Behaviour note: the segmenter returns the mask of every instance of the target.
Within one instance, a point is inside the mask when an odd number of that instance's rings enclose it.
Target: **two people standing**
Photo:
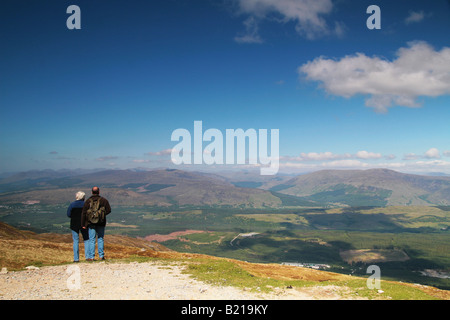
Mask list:
[[[69,205],[67,212],[67,216],[71,218],[71,226],[73,241],[74,262],[79,262],[79,233],[81,233],[84,241],[85,257],[87,261],[94,261],[96,241],[98,245],[98,255],[101,260],[105,260],[104,249],[104,238],[106,222],[106,216],[112,211],[108,200],[100,196],[100,189],[96,186],[92,188],[92,196],[84,202],[85,194],[79,190],[76,195],[76,200]]]

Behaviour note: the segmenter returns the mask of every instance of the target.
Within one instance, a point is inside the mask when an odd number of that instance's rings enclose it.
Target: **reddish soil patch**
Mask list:
[[[169,234],[165,235],[155,234],[149,235],[144,238],[145,239],[149,241],[153,241],[162,242],[169,240],[175,239],[179,236],[197,233],[204,233],[208,231],[194,230],[184,230],[186,231],[181,231],[173,232]]]

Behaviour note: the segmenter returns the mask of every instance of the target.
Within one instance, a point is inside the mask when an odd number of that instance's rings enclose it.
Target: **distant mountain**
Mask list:
[[[76,192],[82,189],[88,196],[93,185],[99,186],[102,194],[114,205],[138,205],[169,206],[174,205],[252,207],[257,208],[266,207],[299,206],[313,207],[334,206],[375,206],[398,205],[450,205],[450,177],[406,174],[386,169],[354,170],[325,170],[297,176],[262,176],[254,172],[219,172],[218,174],[170,169],[158,169],[156,170],[130,170],[74,171],[58,171],[50,170],[22,172],[0,179],[0,204],[25,203],[60,204],[72,201]]]
[[[295,177],[270,188],[270,190],[302,198],[324,204],[359,206],[411,205],[450,205],[450,177],[430,176],[407,174],[385,169],[372,169],[368,170],[323,170]]]
[[[128,170],[108,170],[84,174],[64,176],[53,171],[21,173],[4,179],[0,179],[0,203],[23,203],[31,201],[54,204],[72,201],[77,190],[83,190],[89,196],[92,186],[99,186],[102,194],[109,199],[111,203],[118,205],[156,205],[160,206],[181,205],[210,206],[242,206],[249,207],[278,206],[282,204],[282,200],[270,191],[238,187],[229,182],[223,177],[207,173],[183,171],[174,169],[167,169],[163,170],[142,171]]]

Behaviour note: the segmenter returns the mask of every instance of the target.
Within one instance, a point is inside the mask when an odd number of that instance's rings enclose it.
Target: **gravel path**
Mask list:
[[[0,300],[100,300],[104,299],[115,300],[151,299],[156,300],[237,300],[278,299],[313,299],[312,295],[294,290],[285,290],[275,288],[273,294],[265,295],[242,290],[232,287],[222,287],[210,285],[193,279],[188,274],[182,274],[182,266],[172,265],[163,265],[156,262],[108,263],[102,262],[84,263],[45,267],[21,271],[9,272],[0,274]]]

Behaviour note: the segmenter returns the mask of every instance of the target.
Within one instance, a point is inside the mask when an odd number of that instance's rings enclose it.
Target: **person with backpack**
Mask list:
[[[82,222],[81,224],[82,214],[82,209],[84,205],[85,193],[81,191],[78,191],[75,196],[76,200],[70,204],[67,210],[67,215],[70,219],[70,229],[72,230],[73,246],[73,252],[74,258],[73,262],[79,262],[79,235],[81,231],[84,242],[84,249],[85,257],[87,260],[89,249],[89,244],[88,240],[89,238],[87,230],[82,228]]]
[[[100,189],[96,186],[92,188],[92,195],[89,199],[85,201],[82,211],[82,227],[88,230],[89,238],[89,252],[87,261],[94,261],[96,242],[97,237],[98,251],[98,255],[101,260],[105,260],[104,251],[104,238],[106,222],[106,216],[112,211],[108,200],[100,196]]]

